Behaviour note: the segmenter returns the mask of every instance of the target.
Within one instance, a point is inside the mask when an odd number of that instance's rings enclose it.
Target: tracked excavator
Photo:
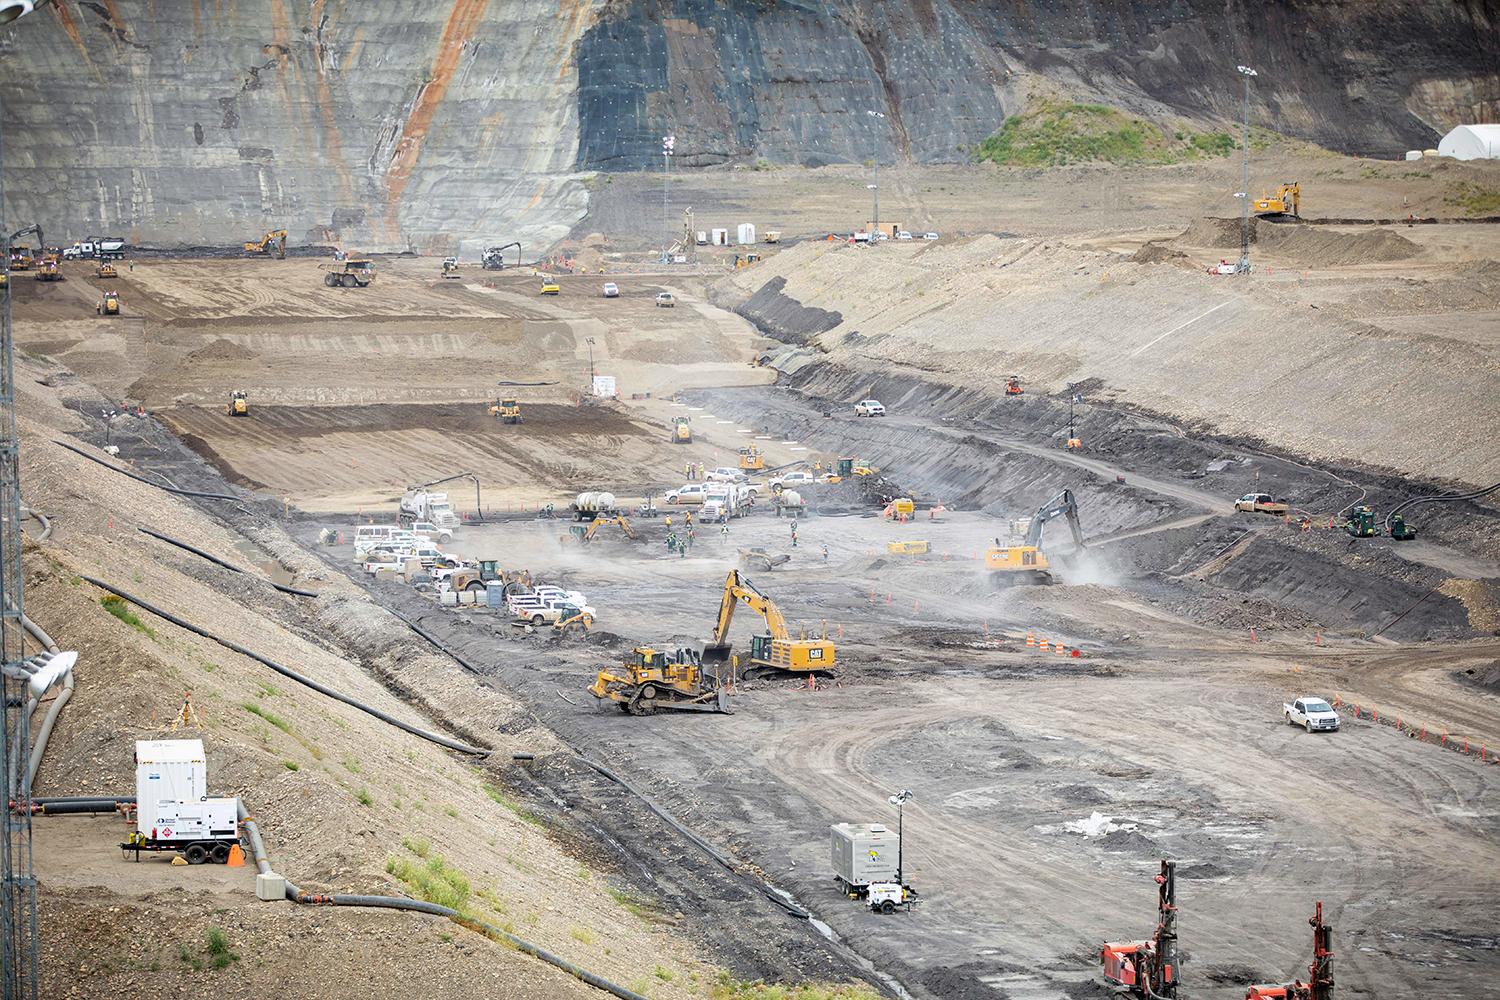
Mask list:
[[[627,520],[623,515],[597,515],[592,522],[586,526],[579,524],[571,525],[569,530],[572,537],[577,538],[580,543],[585,544],[592,542],[600,529],[612,525],[618,525],[622,532],[627,538],[634,540],[637,536]]]
[[[31,225],[10,234],[6,241],[6,248],[8,252],[10,271],[18,271],[31,270],[35,265],[35,259],[30,248],[15,246],[16,241],[29,235],[35,235],[37,239],[37,257],[45,253],[42,229],[39,225]]]
[[[1002,545],[998,539],[986,552],[986,566],[1000,582],[1033,583],[1046,583],[1051,581],[1050,561],[1042,549],[1043,530],[1047,522],[1058,517],[1066,517],[1077,549],[1085,547],[1078,515],[1077,503],[1070,490],[1064,489],[1040,508],[1030,519],[1022,542],[1014,545]]]
[[[1258,217],[1273,218],[1279,216],[1289,216],[1300,219],[1300,182],[1282,183],[1273,193],[1263,193],[1261,197],[1254,202],[1254,210]]]
[[[648,647],[637,647],[617,671],[609,669],[600,670],[588,692],[601,700],[614,701],[621,710],[636,716],[650,715],[663,710],[729,713],[726,692],[714,677],[704,672],[701,657],[692,649],[680,649],[671,654]]]
[[[264,236],[255,241],[247,241],[243,244],[245,253],[249,254],[268,255],[274,253],[277,259],[285,259],[286,253],[286,244],[288,233],[286,229],[274,229],[266,232]]]
[[[727,575],[720,609],[711,642],[705,645],[703,656],[704,662],[726,662],[730,660],[731,648],[729,633],[736,608],[743,603],[765,621],[766,633],[752,637],[748,662],[740,674],[747,678],[755,675],[833,673],[836,665],[835,645],[824,635],[817,638],[802,637],[794,639],[789,634],[784,615],[773,601],[761,592],[737,570],[731,569]]]

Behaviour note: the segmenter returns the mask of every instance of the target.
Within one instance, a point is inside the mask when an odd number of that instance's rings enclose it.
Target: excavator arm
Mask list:
[[[1076,501],[1070,490],[1065,489],[1042,506],[1032,517],[1024,542],[1025,546],[1040,547],[1044,527],[1047,522],[1061,516],[1066,517],[1076,546],[1081,549],[1085,547],[1078,515],[1078,509]]]
[[[729,632],[736,608],[742,603],[761,616],[773,638],[784,640],[789,637],[784,616],[773,602],[755,588],[753,584],[736,570],[731,569],[727,575],[718,618],[713,632],[712,641],[704,650],[704,660],[726,660],[729,648]]]
[[[519,267],[522,247],[518,241],[500,246],[485,248],[482,254],[481,262],[484,269],[495,270],[502,270],[504,266],[504,251],[513,248],[517,250],[515,267]]]
[[[6,248],[7,252],[14,245],[17,240],[29,235],[36,235],[39,253],[43,252],[44,242],[41,225],[37,224],[19,230],[9,235],[6,239]]]

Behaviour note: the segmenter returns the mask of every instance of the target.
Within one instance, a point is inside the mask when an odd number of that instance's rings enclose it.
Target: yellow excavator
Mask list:
[[[274,253],[278,259],[285,259],[286,253],[287,230],[283,229],[269,230],[262,238],[256,241],[245,241],[244,245],[244,252],[263,255]]]
[[[632,650],[632,657],[617,668],[600,670],[588,691],[598,699],[614,701],[622,711],[639,716],[650,715],[660,710],[672,710],[729,713],[726,693],[713,677],[703,672],[701,658],[692,649],[678,649],[673,655],[645,646]]]
[[[1300,182],[1282,183],[1274,193],[1265,193],[1254,202],[1254,210],[1258,216],[1267,216],[1288,215],[1300,218]]]
[[[763,618],[767,629],[765,634],[752,636],[747,668],[739,672],[747,678],[755,673],[832,673],[836,666],[835,645],[824,635],[817,638],[802,637],[793,639],[789,634],[784,616],[776,604],[736,570],[731,569],[727,575],[720,609],[711,642],[704,647],[703,658],[705,662],[727,662],[730,658],[731,647],[729,633],[736,608],[742,603]]]
[[[997,538],[986,554],[986,568],[994,574],[996,580],[1006,583],[1046,583],[1051,581],[1051,563],[1041,547],[1043,528],[1048,521],[1061,516],[1066,517],[1077,549],[1085,548],[1077,512],[1077,503],[1070,490],[1065,489],[1046,503],[1030,518],[1023,540],[1016,545],[1002,545]]]
[[[249,412],[248,397],[246,390],[233,390],[227,406],[227,414],[231,416],[247,416]]]

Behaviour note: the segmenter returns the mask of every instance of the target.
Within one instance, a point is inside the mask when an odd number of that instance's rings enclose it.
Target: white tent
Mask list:
[[[1443,137],[1438,146],[1439,155],[1463,160],[1480,159],[1500,159],[1500,124],[1459,125]]]

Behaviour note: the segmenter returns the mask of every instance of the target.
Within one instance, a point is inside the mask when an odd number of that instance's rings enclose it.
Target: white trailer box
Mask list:
[[[157,824],[157,810],[160,803],[198,802],[207,797],[207,767],[202,741],[197,739],[179,740],[142,740],[136,742],[136,793],[139,831],[148,832]]]
[[[738,226],[737,237],[738,244],[743,245],[750,245],[756,243],[756,230],[754,224],[748,223],[743,223]]]
[[[712,237],[712,244],[716,246],[727,246],[729,243],[729,232],[727,228],[716,228],[711,231]]]
[[[615,376],[594,375],[592,389],[595,396],[612,398],[618,395]]]
[[[696,245],[703,246],[708,244],[708,236],[706,231],[696,231]]]
[[[846,891],[861,892],[872,883],[897,881],[899,838],[882,824],[859,824],[843,823],[831,825],[831,859],[835,875]]]

